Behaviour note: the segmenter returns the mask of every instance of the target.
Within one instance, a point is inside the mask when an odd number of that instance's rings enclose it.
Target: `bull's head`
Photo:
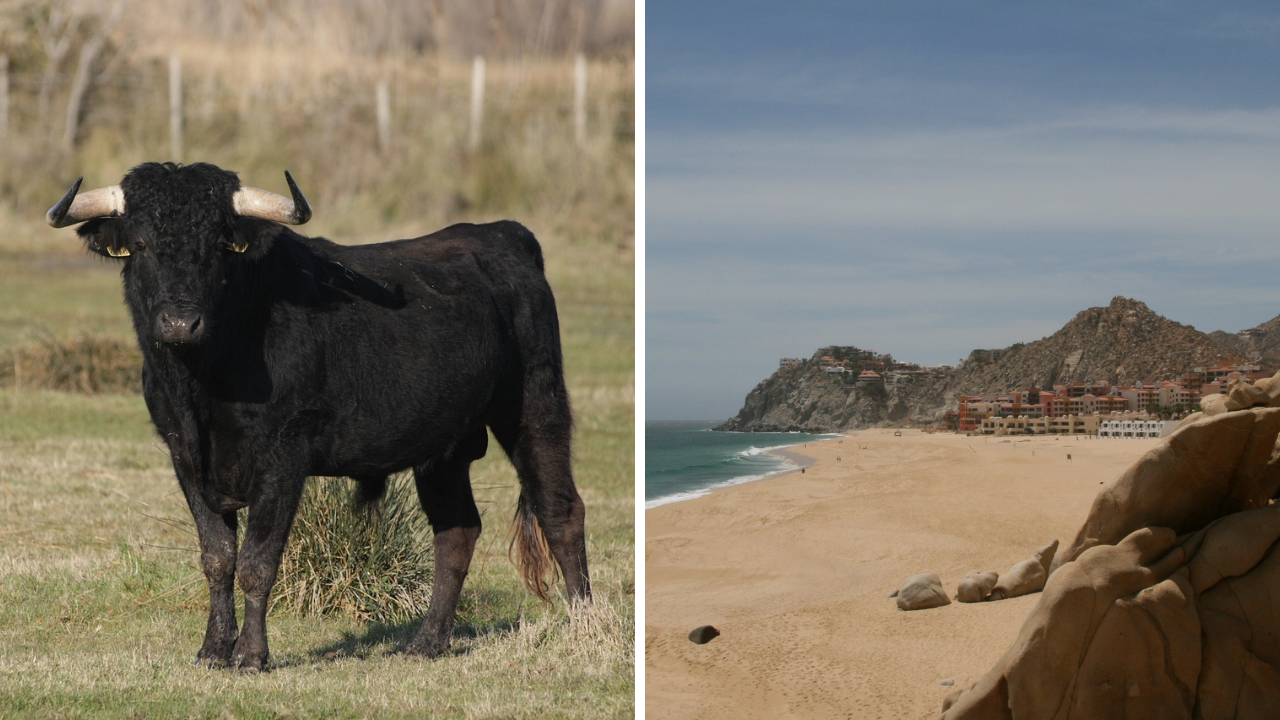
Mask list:
[[[206,335],[210,314],[235,267],[265,254],[275,223],[302,224],[311,218],[310,207],[288,171],[284,172],[293,199],[267,191],[242,186],[234,173],[203,163],[186,166],[148,163],[132,169],[119,185],[78,193],[82,179],[46,214],[49,225],[59,228],[84,223],[77,231],[91,251],[124,261],[125,295],[140,339],[170,344],[197,344]]]

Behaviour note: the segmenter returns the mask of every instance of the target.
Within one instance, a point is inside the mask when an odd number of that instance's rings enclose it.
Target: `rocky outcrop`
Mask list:
[[[859,388],[851,375],[825,374],[818,361],[823,349],[803,363],[777,371],[749,393],[740,412],[718,430],[833,432],[894,424],[902,421],[923,422],[939,420],[959,395],[1004,392],[1016,389],[1050,389],[1056,384],[1102,381],[1121,384],[1178,377],[1195,367],[1212,366],[1232,359],[1247,360],[1247,354],[1228,348],[1194,328],[1163,318],[1139,301],[1116,296],[1107,307],[1094,307],[1079,313],[1059,331],[1041,340],[996,350],[976,350],[962,365],[948,374],[887,391],[882,383]],[[1274,335],[1280,343],[1280,318]]]
[[[1056,555],[1050,573],[1095,545],[1112,545],[1141,527],[1167,527],[1179,534],[1192,532],[1221,516],[1266,505],[1280,487],[1280,453],[1274,446],[1280,430],[1280,408],[1259,407],[1208,417],[1181,428],[1145,455],[1096,495],[1088,517],[1075,539]]]
[[[1280,409],[1257,407],[1208,417],[1184,427],[1146,455],[1099,494],[1075,542],[1067,546],[1014,643],[988,672],[966,690],[954,690],[943,705],[945,720],[1014,720],[1040,718],[1138,719],[1280,717],[1280,598],[1280,504],[1269,502],[1280,485],[1277,413]]]
[[[1269,371],[1280,369],[1280,315],[1253,328],[1243,330],[1238,333],[1229,333],[1219,330],[1208,334],[1211,339],[1229,349],[1239,357],[1246,359],[1261,358],[1257,361]]]
[[[1079,313],[1059,331],[1041,340],[1004,349],[996,361],[988,363],[980,353],[971,357],[958,372],[953,385],[956,393],[971,394],[1037,387],[1047,389],[1056,384],[1101,381],[1123,384],[1172,378],[1199,366],[1209,366],[1236,357],[1236,353],[1194,328],[1161,317],[1140,301],[1116,296],[1108,306],[1091,308]]]
[[[943,409],[936,380],[886,391],[883,382],[860,386],[856,383],[856,372],[835,374],[825,372],[818,362],[819,350],[812,359],[778,372],[758,385],[748,395],[741,412],[716,429],[737,431],[790,432],[828,432],[887,424],[922,416],[939,414]]]

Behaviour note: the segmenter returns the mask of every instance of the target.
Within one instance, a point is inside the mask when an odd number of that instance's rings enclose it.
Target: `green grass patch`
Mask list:
[[[154,438],[154,430],[144,404],[140,395],[106,395],[87,397],[49,391],[11,390],[0,391],[0,440],[29,442],[44,439],[71,438],[87,438],[141,442]]]

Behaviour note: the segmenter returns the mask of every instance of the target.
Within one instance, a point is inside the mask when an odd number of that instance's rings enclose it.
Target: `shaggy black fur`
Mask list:
[[[235,174],[209,165],[141,164],[121,182],[127,207],[122,217],[91,220],[77,230],[90,249],[105,255],[108,248],[129,250],[122,267],[124,294],[144,357],[144,393],[155,427],[171,449],[174,469],[196,522],[212,605],[198,664],[263,669],[269,661],[264,612],[306,476],[351,476],[361,481],[360,498],[370,502],[381,495],[388,474],[412,467],[421,501],[435,532],[436,576],[429,613],[407,651],[433,657],[449,647],[457,600],[481,527],[470,489],[469,464],[486,453],[488,427],[509,456],[521,479],[517,540],[523,579],[544,600],[549,548],[574,600],[590,597],[584,534],[584,508],[572,479],[570,464],[571,421],[554,300],[543,274],[541,249],[532,234],[518,223],[460,224],[420,238],[352,248],[302,236],[276,223],[234,214],[231,197],[241,186]],[[238,633],[232,589],[237,575],[246,599],[244,626]],[[243,547],[236,548],[236,509],[250,508]]]

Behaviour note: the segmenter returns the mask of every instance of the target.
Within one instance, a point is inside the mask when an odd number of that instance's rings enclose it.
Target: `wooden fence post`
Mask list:
[[[181,60],[176,53],[172,53],[169,58],[169,119],[171,142],[171,155],[174,162],[181,161],[183,154],[183,109]]]
[[[471,150],[478,148],[480,142],[483,111],[485,83],[485,59],[481,56],[475,56],[473,65],[471,96],[470,131],[468,145]]]
[[[587,64],[584,54],[580,53],[576,55],[574,78],[574,125],[576,142],[580,146],[585,145],[586,133],[586,102],[587,80]]]
[[[6,141],[8,132],[9,106],[9,75],[8,71],[9,63],[7,55],[0,54],[0,142]]]
[[[376,89],[376,111],[379,146],[380,151],[385,154],[389,152],[390,138],[390,108],[388,82],[383,79],[378,81]]]

